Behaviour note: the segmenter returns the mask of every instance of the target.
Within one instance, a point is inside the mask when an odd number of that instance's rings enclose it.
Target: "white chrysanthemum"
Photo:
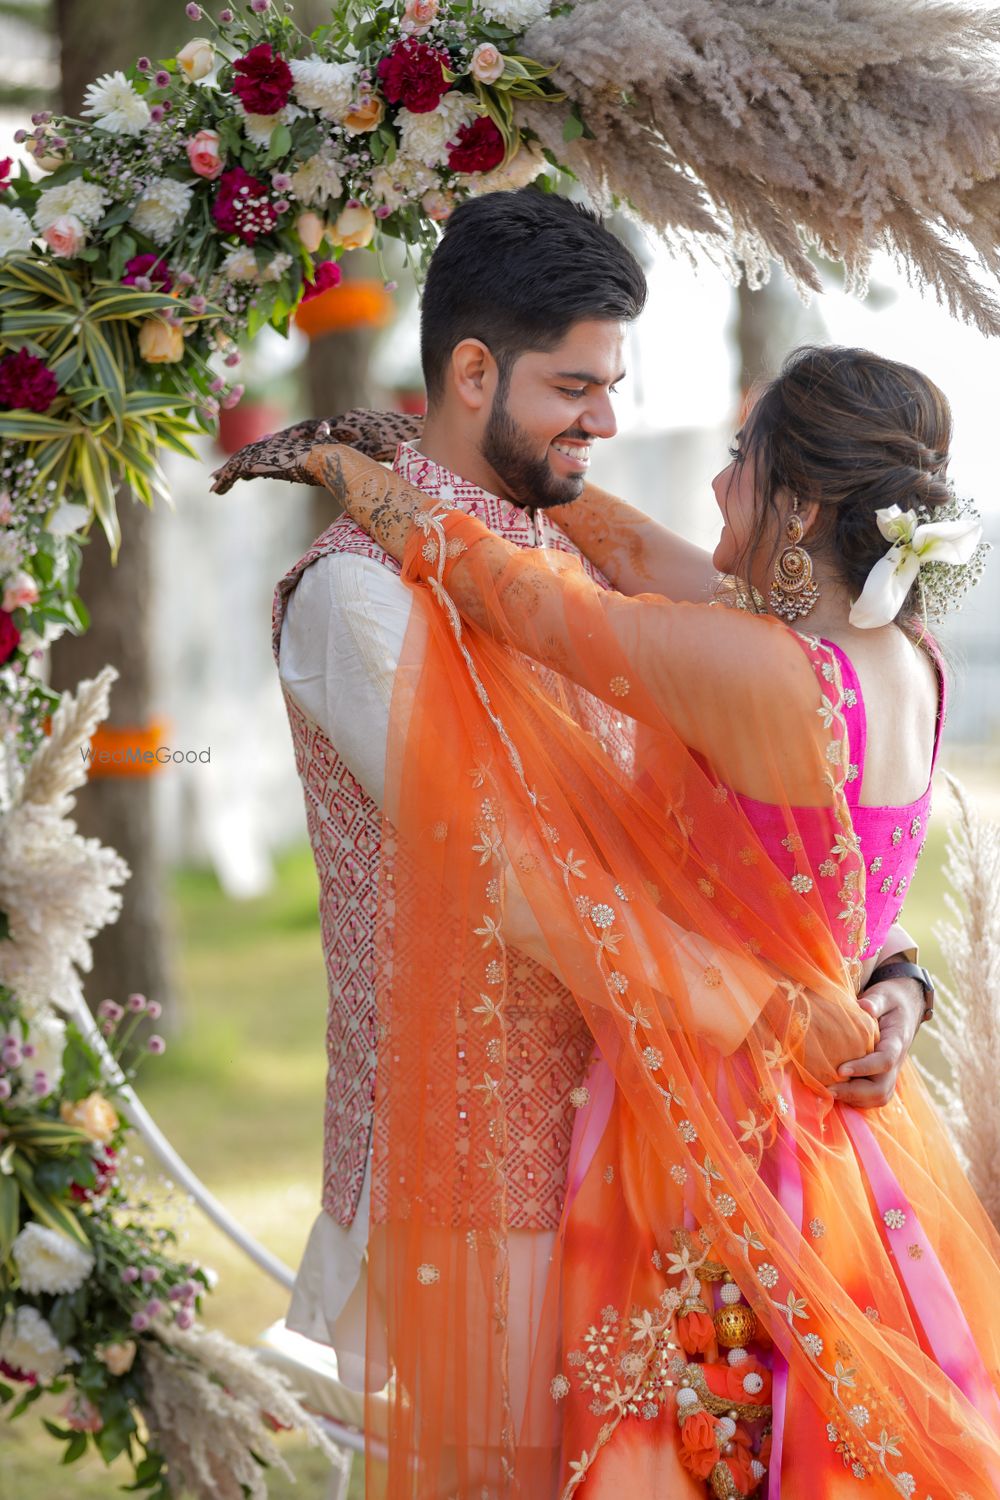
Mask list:
[[[22,1290],[30,1295],[45,1294],[68,1294],[77,1290],[88,1278],[94,1267],[95,1259],[92,1254],[65,1234],[32,1221],[25,1225],[13,1242],[12,1254],[18,1268]]]
[[[192,187],[171,178],[162,177],[151,181],[143,192],[130,217],[130,222],[139,232],[148,236],[158,245],[165,245],[172,239],[188,211],[193,193]]]
[[[66,183],[43,190],[36,204],[34,222],[39,232],[43,232],[63,216],[75,216],[86,228],[92,228],[101,218],[111,200],[109,195],[100,185],[77,178]]]
[[[81,110],[82,117],[95,119],[97,128],[114,134],[138,135],[148,126],[150,119],[149,108],[120,70],[103,76],[86,88],[84,106]]]
[[[546,163],[541,151],[535,143],[523,143],[510,161],[488,172],[476,174],[461,174],[458,178],[458,184],[469,196],[476,196],[496,191],[511,191],[528,185],[544,170]]]
[[[479,113],[472,97],[454,90],[445,95],[433,111],[422,113],[413,113],[403,108],[397,111],[395,122],[401,133],[400,154],[431,168],[447,164],[449,144],[454,141],[462,127],[476,119]]]
[[[479,0],[476,9],[488,19],[516,31],[523,31],[549,13],[549,0]]]
[[[379,166],[371,175],[371,190],[374,197],[393,211],[412,201],[416,201],[437,184],[437,177],[433,170],[419,162],[398,157],[391,166]]]
[[[356,69],[355,64],[327,62],[315,55],[307,59],[293,59],[288,63],[294,78],[293,90],[298,103],[307,109],[314,109],[327,119],[339,120],[348,112],[355,97]]]
[[[0,1328],[0,1358],[10,1366],[26,1375],[35,1375],[41,1384],[46,1384],[52,1380],[70,1363],[79,1358],[74,1350],[61,1347],[49,1324],[33,1306],[21,1304],[9,1314]]]
[[[325,148],[310,158],[293,173],[291,179],[290,195],[300,202],[307,204],[321,204],[330,199],[339,199],[343,189],[340,165],[330,150]]]
[[[30,250],[35,233],[30,220],[22,210],[4,205],[0,205],[0,258],[13,254],[23,253]]]
[[[237,111],[241,117],[244,131],[247,137],[253,144],[263,147],[269,146],[274,130],[281,124],[290,124],[305,113],[294,104],[288,104],[279,112],[269,115],[256,114],[246,111],[241,100],[237,100]]]
[[[287,252],[277,252],[272,258],[265,268],[261,278],[265,282],[278,282],[292,264],[293,256]]]

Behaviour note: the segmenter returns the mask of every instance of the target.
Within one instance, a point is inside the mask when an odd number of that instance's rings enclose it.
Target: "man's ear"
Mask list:
[[[451,374],[457,397],[469,411],[479,411],[491,405],[497,379],[497,368],[496,363],[488,347],[478,339],[468,338],[456,345],[451,354]]]

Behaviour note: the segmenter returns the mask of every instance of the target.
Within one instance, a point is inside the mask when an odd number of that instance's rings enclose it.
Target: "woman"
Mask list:
[[[744,610],[706,602],[709,562],[621,504],[585,499],[566,510],[566,528],[625,593],[602,593],[566,558],[521,552],[345,448],[319,445],[305,465],[401,563],[423,602],[396,681],[386,783],[386,841],[379,943],[380,1041],[371,1255],[372,1312],[385,1319],[396,1380],[390,1427],[389,1495],[785,1496],[993,1496],[1000,1491],[1000,1246],[915,1075],[905,1069],[893,1104],[866,1117],[835,1102],[836,1060],[868,1050],[874,1030],[855,997],[900,903],[924,838],[944,697],[943,669],[918,623],[919,590],[905,587],[917,553],[891,541],[912,511],[943,505],[950,424],[945,398],[919,373],[858,351],[808,350],[793,358],[752,409],[731,464],[714,483],[725,526],[711,564],[736,578]],[[601,1057],[580,1097],[566,1206],[546,1286],[531,1288],[530,1348],[512,1330],[504,1163],[507,1126],[517,1106],[517,1004],[506,983],[510,942],[529,945],[560,973],[587,1017]],[[628,749],[614,757],[572,719],[559,684],[569,677],[614,712]],[[919,534],[943,563],[968,557],[978,537],[959,521]]]

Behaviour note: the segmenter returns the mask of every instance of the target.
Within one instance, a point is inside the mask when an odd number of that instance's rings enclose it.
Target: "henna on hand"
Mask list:
[[[340,444],[353,448],[380,462],[391,461],[400,442],[414,442],[422,433],[423,419],[414,415],[392,412],[373,412],[357,409],[331,419],[309,419],[243,447],[213,474],[212,491],[223,494],[241,479],[265,478],[315,485],[324,483],[306,467],[306,460],[317,444]]]

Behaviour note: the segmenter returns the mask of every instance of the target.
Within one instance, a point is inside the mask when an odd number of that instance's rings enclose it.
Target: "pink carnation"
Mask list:
[[[380,61],[377,70],[386,99],[391,103],[399,103],[412,113],[426,113],[435,109],[443,96],[449,91],[450,85],[444,76],[443,68],[450,65],[450,54],[421,41],[403,39],[396,44],[391,54]]]
[[[261,43],[234,64],[234,79],[230,90],[240,98],[246,112],[253,114],[272,115],[281,111],[289,101],[293,84],[293,75],[286,61],[279,54],[275,54],[270,43]]]
[[[173,285],[173,277],[165,262],[155,254],[145,253],[131,258],[125,265],[125,274],[122,278],[122,285],[135,285],[140,278],[144,278],[152,284],[153,288],[166,293],[170,291]]]
[[[45,413],[58,393],[59,387],[55,375],[40,359],[22,349],[0,360],[0,409],[25,409],[38,413]]]
[[[247,244],[253,244],[258,236],[269,232],[274,226],[277,216],[269,197],[266,185],[240,167],[235,167],[221,175],[212,208],[213,219],[223,233],[236,235]]]
[[[8,661],[16,650],[20,640],[20,632],[14,623],[11,615],[8,611],[0,609],[0,665]]]

